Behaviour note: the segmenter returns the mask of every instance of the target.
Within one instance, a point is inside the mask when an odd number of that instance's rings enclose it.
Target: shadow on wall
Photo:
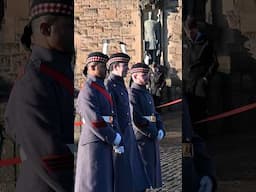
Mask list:
[[[212,4],[213,21],[214,27],[218,28],[220,34],[212,37],[219,57],[223,56],[228,59],[220,62],[220,66],[228,64],[229,68],[228,73],[219,72],[212,83],[212,87],[209,100],[211,112],[215,114],[256,102],[256,86],[255,82],[256,78],[256,61],[254,57],[252,48],[246,46],[255,38],[244,32],[241,23],[245,22],[241,17],[241,13],[234,3],[234,9],[223,14],[223,0],[215,0]],[[238,189],[241,191],[249,191],[253,189],[248,183],[255,180],[255,163],[256,157],[253,152],[255,143],[255,134],[254,121],[256,114],[255,109],[237,115],[220,120],[212,122],[207,125],[211,130],[216,132],[208,143],[213,152],[217,170],[217,174],[219,181],[219,191],[234,191]],[[234,181],[237,183],[234,188]],[[233,157],[231,162],[229,157]]]
[[[212,80],[209,101],[209,113],[214,114],[236,108],[251,103],[256,102],[256,84],[254,83],[256,80],[256,61],[253,57],[253,51],[256,52],[256,50],[250,49],[250,43],[256,38],[241,32],[241,16],[238,8],[224,15],[221,0],[214,1],[212,10],[213,14],[213,25],[206,25],[205,30],[209,37],[214,43],[218,58],[226,58],[228,59],[220,62],[220,68],[224,68],[228,69],[227,74],[220,70]],[[253,119],[256,114],[254,109],[235,116],[211,123],[212,124],[223,132],[237,132],[246,131],[250,129],[249,123],[253,123]],[[242,131],[240,127],[244,127]]]
[[[183,19],[189,14],[194,15],[198,19],[201,31],[206,33],[209,39],[213,42],[219,63],[219,72],[216,73],[210,83],[210,88],[208,102],[208,110],[209,116],[229,110],[251,103],[256,102],[256,84],[254,83],[256,79],[256,49],[253,45],[256,41],[256,32],[247,33],[241,32],[241,22],[246,22],[241,19],[241,13],[239,10],[239,3],[234,1],[233,4],[234,9],[224,12],[223,10],[224,0],[183,0]],[[256,114],[255,109],[235,116],[211,122],[207,126],[211,127],[217,133],[241,131],[241,127],[246,127],[242,130],[250,129],[250,126],[244,126],[244,122],[248,123],[252,123],[253,118]],[[212,24],[205,23],[205,13],[211,15]],[[210,4],[211,9],[209,13],[205,12],[206,3]],[[197,2],[203,2],[200,4]]]

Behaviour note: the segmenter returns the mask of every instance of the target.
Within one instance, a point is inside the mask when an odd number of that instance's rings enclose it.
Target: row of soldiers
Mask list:
[[[31,6],[31,16],[29,24],[25,28],[21,41],[31,52],[29,61],[20,72],[11,92],[5,113],[6,131],[19,147],[22,161],[19,177],[16,186],[16,191],[40,191],[44,192],[51,191],[73,191],[75,186],[75,191],[95,192],[142,191],[148,188],[162,187],[159,152],[159,142],[164,136],[163,125],[159,115],[155,111],[153,99],[146,89],[149,67],[142,63],[135,64],[131,70],[133,81],[132,87],[129,93],[130,103],[123,78],[126,74],[128,69],[129,56],[121,53],[114,55],[109,59],[106,55],[97,52],[89,54],[84,72],[87,77],[84,87],[79,93],[77,110],[83,119],[83,130],[79,142],[76,174],[74,183],[74,156],[71,151],[74,144],[74,78],[71,64],[73,52],[73,2],[68,0],[56,0],[52,1],[40,0],[33,0]],[[104,81],[107,66],[111,72],[107,84],[108,92],[105,88]]]
[[[74,77],[71,65],[72,57],[74,52],[73,41],[73,1],[67,0],[33,0],[31,6],[31,16],[29,24],[25,28],[21,41],[31,52],[29,61],[20,72],[11,92],[5,113],[6,131],[19,147],[22,161],[19,177],[16,186],[16,192],[30,192],[34,191],[43,192],[69,192],[74,191],[93,192],[126,192],[141,192],[148,188],[157,188],[162,186],[159,152],[159,142],[165,135],[163,124],[159,115],[155,110],[153,99],[145,86],[148,80],[149,67],[141,62],[133,65],[130,71],[133,81],[129,90],[126,89],[123,78],[126,74],[128,69],[129,56],[122,53],[115,54],[109,57],[99,52],[92,53],[88,56],[84,72],[87,79],[78,97],[77,110],[83,120],[83,127],[79,142],[75,181],[74,180],[74,156],[70,146],[74,145]],[[198,177],[202,183],[197,185],[195,191],[200,187],[200,191],[211,191],[211,179],[200,173]],[[111,72],[105,87],[104,82],[107,67]],[[188,175],[187,180],[192,182],[194,177]],[[189,162],[193,163],[194,159],[190,155]],[[206,158],[200,152],[200,157]],[[190,171],[190,166],[184,170]],[[192,191],[189,186],[187,191]]]
[[[86,191],[103,191],[110,192],[114,191],[131,192],[141,192],[148,188],[158,188],[162,186],[159,147],[159,141],[165,136],[163,125],[160,116],[155,110],[154,102],[152,97],[146,88],[146,85],[149,79],[149,68],[146,64],[140,63],[134,64],[130,71],[133,81],[130,90],[126,89],[124,78],[128,71],[128,63],[130,58],[127,54],[121,53],[116,53],[109,57],[99,52],[89,54],[84,71],[87,78],[85,83],[78,96],[77,103],[77,109],[83,120],[83,127],[79,142],[75,186],[75,191],[79,192]],[[106,81],[106,90],[104,84],[107,68],[111,72]]]

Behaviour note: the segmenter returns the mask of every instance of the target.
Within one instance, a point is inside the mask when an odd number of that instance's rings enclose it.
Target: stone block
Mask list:
[[[256,7],[256,2],[254,0],[250,0],[242,1],[244,0],[239,0],[236,6],[237,10],[238,8],[240,12],[247,13],[255,13]]]
[[[256,13],[254,12],[250,12],[252,13],[241,13],[240,16],[240,26],[241,32],[256,32],[256,28],[255,21]]]
[[[131,29],[126,27],[125,27],[121,29],[121,35],[126,35],[131,33]]]
[[[124,37],[124,34],[121,34],[121,29],[119,28],[115,28],[117,29],[113,29],[112,32],[112,37],[116,39],[121,37],[123,35]]]
[[[8,0],[8,3],[7,8],[5,14],[7,18],[12,18],[17,17],[15,18],[24,17],[28,17],[29,15],[29,7],[28,0],[19,0],[18,5],[17,7],[17,1],[13,0]],[[23,6],[18,6],[21,5]]]
[[[95,34],[94,27],[89,27],[88,26],[87,31],[88,36],[97,36],[97,34]]]
[[[222,3],[222,10],[223,8],[222,12],[224,15],[227,11],[234,10],[234,5],[235,7],[234,2],[233,0],[223,0]]]
[[[114,22],[110,22],[109,24],[111,28],[118,28],[122,27],[123,23],[118,21]]]
[[[84,16],[89,17],[97,17],[98,15],[98,9],[96,8],[85,8],[84,11]]]
[[[104,31],[103,27],[99,26],[95,26],[94,28],[94,32],[97,34],[98,33],[102,33]]]
[[[117,9],[111,8],[109,9],[107,9],[104,14],[105,19],[116,19],[118,17],[119,19],[119,16],[117,16]]]

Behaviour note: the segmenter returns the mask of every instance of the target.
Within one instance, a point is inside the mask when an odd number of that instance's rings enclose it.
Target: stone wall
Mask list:
[[[119,41],[123,42],[127,44],[127,52],[131,57],[131,64],[142,60],[143,55],[142,50],[142,35],[141,12],[139,5],[139,0],[75,0],[75,45],[76,49],[75,86],[79,89],[83,80],[84,80],[81,73],[87,56],[89,52],[102,50],[102,42],[105,38],[110,40],[109,50],[109,54],[120,51]],[[28,55],[19,42],[24,26],[28,23],[29,7],[30,0],[20,0],[18,4],[16,0],[4,0],[5,14],[1,24],[0,35],[0,77],[11,84],[13,83],[20,67],[27,61]],[[181,68],[181,1],[177,2],[173,1],[164,0],[163,13],[163,18],[164,35],[163,42],[165,53],[163,53],[165,64],[175,68],[180,72]],[[0,169],[0,192],[14,191],[16,177],[18,167],[12,166]],[[1,155],[1,159],[11,158],[16,156],[16,151],[15,146],[10,139],[6,137]],[[0,129],[2,132],[3,126],[3,114],[5,110],[6,100],[1,100],[0,107]],[[178,6],[177,11],[172,8]],[[77,139],[79,135],[75,134]]]
[[[15,79],[17,72],[18,68],[26,61],[27,55],[20,43],[20,38],[23,31],[24,26],[28,21],[28,10],[29,0],[20,0],[19,3],[24,6],[17,6],[17,2],[14,0],[9,0],[5,6],[5,15],[2,22],[0,33],[0,75],[12,81]]]
[[[23,48],[20,43],[20,38],[23,31],[23,26],[27,23],[28,19],[28,14],[29,0],[19,0],[18,4],[23,6],[17,6],[17,1],[13,0],[4,1],[4,16],[1,24],[0,35],[0,78],[10,84],[13,84],[20,66],[22,66],[26,61],[28,56]],[[14,191],[16,177],[16,173],[17,167],[13,166],[8,167],[0,168],[0,191],[6,192],[10,192]],[[0,155],[1,159],[5,159],[14,157],[16,152],[15,146],[11,140],[5,137],[3,144],[0,140]],[[0,131],[3,135],[3,117],[5,109],[6,103],[7,98],[2,98],[9,94],[5,92],[8,90],[6,88],[4,93],[4,87],[1,87],[0,114]],[[1,84],[3,86],[2,81]]]
[[[164,34],[166,38],[163,39],[163,43],[165,44],[165,56],[164,60],[166,65],[176,69],[179,77],[181,80],[182,58],[182,9],[182,5],[181,7],[182,1],[180,0],[179,1],[171,3],[166,1],[166,5],[164,9],[164,13],[165,29],[166,30]]]
[[[133,63],[141,60],[141,29],[140,12],[139,7],[138,0],[107,0],[90,0],[86,1],[80,0],[75,0],[75,39],[77,52],[75,73],[77,82],[76,81],[76,86],[80,86],[79,80],[82,80],[82,76],[81,73],[87,56],[89,52],[96,51],[102,51],[102,42],[105,38],[110,40],[109,50],[109,54],[115,52],[120,51],[119,44],[119,40],[127,44],[127,52],[131,57],[131,63]]]
[[[83,69],[84,63],[88,54],[93,51],[102,51],[102,41],[105,39],[110,39],[109,54],[120,51],[119,42],[121,41],[127,44],[127,52],[131,57],[131,64],[142,60],[143,56],[142,37],[143,39],[142,18],[142,13],[139,6],[139,0],[119,0],[121,1],[113,0],[106,1],[98,0],[90,0],[86,1],[80,0],[75,0],[75,46],[77,51],[76,56],[76,66],[75,70],[76,78],[76,86],[78,89],[83,81],[83,78],[81,73]],[[164,29],[162,42],[164,51],[163,55],[165,64],[177,68],[179,72],[181,68],[181,1],[172,1],[164,0],[163,3],[162,10],[164,19],[162,25]],[[178,7],[176,11],[173,10]]]
[[[217,32],[214,40],[220,66],[218,75],[215,80],[214,89],[212,94],[213,108],[213,113],[215,113],[231,109],[251,103],[256,102],[255,92],[256,94],[256,86],[254,82],[256,81],[256,49],[255,45],[256,39],[256,27],[254,19],[256,15],[256,2],[252,0],[245,1],[241,0],[211,0],[206,6],[206,21],[212,24]],[[249,123],[253,123],[253,119],[255,115],[255,111],[251,111],[232,117],[233,118],[223,120],[224,124],[223,123],[224,130],[230,129],[230,131],[245,131],[250,129]],[[244,122],[248,123],[248,126],[244,126]],[[241,127],[245,127],[242,130]]]

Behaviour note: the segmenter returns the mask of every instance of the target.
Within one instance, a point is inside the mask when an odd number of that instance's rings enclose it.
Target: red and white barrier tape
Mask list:
[[[223,112],[223,113],[211,116],[199,121],[198,121],[193,124],[198,124],[215,120],[220,119],[231,116],[241,113],[246,111],[251,110],[256,108],[256,103],[252,103],[229,111]],[[0,167],[13,165],[21,163],[21,159],[19,158],[14,158],[12,159],[0,160]],[[159,108],[164,107],[176,104],[181,102],[183,100],[181,99],[177,99],[177,100],[169,102],[165,104],[156,107]],[[82,124],[82,122],[75,122],[74,126],[81,126]]]
[[[256,103],[251,103],[253,104],[249,104],[232,110],[228,111],[215,115],[208,117],[204,119],[200,120],[196,122],[194,122],[194,124],[198,124],[211,121],[224,118],[227,117],[235,115],[246,111],[251,110],[256,108]]]

